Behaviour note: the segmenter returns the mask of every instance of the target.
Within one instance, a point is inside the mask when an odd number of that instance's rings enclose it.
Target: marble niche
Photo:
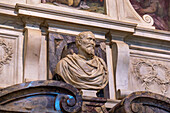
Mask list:
[[[77,55],[78,51],[78,50],[75,43],[75,36],[68,35],[55,33],[50,33],[49,36],[48,52],[49,60],[49,79],[55,79],[57,80],[56,75],[55,78],[54,78],[56,66],[57,64],[62,58],[66,57],[66,55],[76,53]],[[95,53],[95,55],[101,58],[106,62],[106,46],[105,42],[100,40],[96,40]],[[99,92],[98,96],[107,97],[108,97],[108,86],[107,85],[105,89],[104,89],[105,94],[104,95],[103,90]]]

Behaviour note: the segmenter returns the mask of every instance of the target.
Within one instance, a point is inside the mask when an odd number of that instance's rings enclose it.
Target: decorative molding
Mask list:
[[[10,5],[15,5],[17,3],[27,3],[28,0],[0,0],[0,3],[3,3],[7,5],[9,4]],[[35,0],[37,1],[39,0]]]
[[[154,89],[150,89],[149,86],[153,85],[155,82],[158,86],[159,84],[159,87],[161,91],[161,93],[165,95],[167,93],[168,87],[170,84],[170,72],[169,68],[162,64],[155,61],[155,62],[153,61],[141,59],[134,59],[132,65],[133,69],[132,70],[133,76],[142,83],[142,85],[145,89],[146,90],[152,90]],[[164,74],[160,74],[160,71],[164,72],[162,73]]]
[[[7,15],[17,16],[17,14],[15,12],[15,7],[16,6],[7,4],[1,3],[0,4],[0,14],[9,14]],[[1,1],[0,0],[0,2],[1,2]],[[8,2],[8,1],[7,0],[7,2]]]
[[[149,29],[140,27],[136,27],[135,31],[136,32],[132,35],[139,38],[143,37],[144,38],[149,38],[151,40],[158,40],[165,41],[169,42],[170,40],[169,36],[170,38],[170,32],[169,31],[159,30]],[[130,37],[133,38],[134,40],[134,37]]]
[[[162,61],[166,62],[170,62],[170,51],[167,50],[169,49],[165,49],[169,47],[167,46],[166,46],[165,42],[164,45],[160,45],[163,46],[160,50],[160,46],[157,42],[157,46],[155,42],[155,45],[150,44],[151,47],[142,46],[140,45],[131,44],[129,45],[130,51],[130,56],[133,57],[144,58],[149,59]],[[168,43],[167,44],[168,46]]]
[[[138,45],[134,45],[132,44],[128,46],[130,47],[129,48],[133,51],[134,50],[138,50],[144,52],[142,51],[151,52],[157,53],[170,55],[170,51],[162,49],[155,48],[151,47],[147,47]]]
[[[0,40],[0,46],[4,51],[4,55],[0,54],[3,56],[0,56],[0,75],[3,69],[3,66],[7,64],[10,64],[8,63],[12,60],[13,48],[12,50],[12,46],[9,42],[8,44],[5,40]],[[2,50],[1,53],[3,53]]]
[[[16,4],[16,7],[18,15],[31,16],[39,18],[52,20],[57,21],[65,22],[75,24],[83,25],[92,27],[96,27],[104,29],[121,30],[119,31],[129,32],[133,33],[136,26],[136,24],[132,23],[125,22],[121,21],[117,21],[106,15],[98,14],[90,12],[77,10],[76,9],[64,8],[61,9],[61,7],[54,6],[50,6],[50,9],[48,4],[41,4],[37,6],[30,5],[26,4]]]

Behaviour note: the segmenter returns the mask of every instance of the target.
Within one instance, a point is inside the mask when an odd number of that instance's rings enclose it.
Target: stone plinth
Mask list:
[[[96,95],[97,91],[95,90],[81,90],[83,96],[84,96],[97,97]]]

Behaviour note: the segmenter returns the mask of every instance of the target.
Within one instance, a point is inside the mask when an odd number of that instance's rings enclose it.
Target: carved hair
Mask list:
[[[89,34],[95,35],[90,31],[86,31],[79,33],[77,37],[76,35],[76,40],[75,40],[77,48],[78,46],[79,48],[79,46],[78,42],[82,39],[88,36],[86,35]]]

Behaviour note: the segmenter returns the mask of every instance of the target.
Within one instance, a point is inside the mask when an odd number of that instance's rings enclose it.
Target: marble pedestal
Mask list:
[[[98,97],[96,96],[97,90],[81,90],[82,96],[87,96],[94,97]]]

